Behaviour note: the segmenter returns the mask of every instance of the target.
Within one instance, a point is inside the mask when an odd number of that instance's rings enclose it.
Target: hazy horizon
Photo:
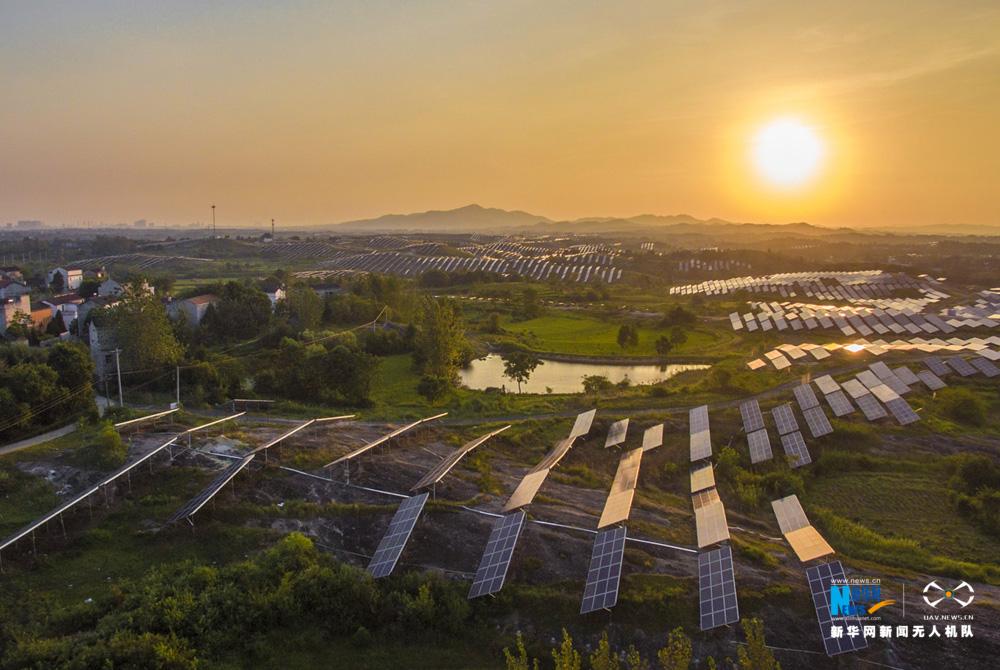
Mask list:
[[[994,192],[1000,168],[999,6],[984,2],[840,3],[826,7],[787,2],[681,4],[649,1],[583,7],[577,3],[299,3],[279,5],[177,1],[56,5],[43,2],[0,7],[0,72],[8,102],[0,110],[0,224],[28,218],[54,223],[155,221],[161,227],[211,223],[210,203],[217,203],[219,227],[278,225],[294,228],[469,205],[521,210],[556,220],[649,213],[756,223],[806,222],[823,227],[877,228],[1000,224],[1000,200]],[[751,160],[763,128],[788,117],[817,137],[818,149],[790,182],[779,184],[784,156]]]

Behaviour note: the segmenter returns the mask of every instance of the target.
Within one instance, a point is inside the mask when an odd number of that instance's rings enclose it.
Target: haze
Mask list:
[[[0,223],[31,217],[55,223],[149,219],[164,225],[206,221],[212,201],[218,204],[220,226],[278,221],[292,225],[321,224],[388,213],[450,208],[474,202],[558,218],[679,212],[731,220],[861,226],[987,224],[1000,223],[1000,126],[1000,47],[1000,10],[995,3],[867,2],[830,3],[529,2],[199,3],[2,3],[0,10]],[[761,181],[747,158],[753,134],[774,118],[803,118],[827,147],[823,169],[802,188],[778,190]]]

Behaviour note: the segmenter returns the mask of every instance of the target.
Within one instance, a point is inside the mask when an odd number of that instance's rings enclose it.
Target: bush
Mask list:
[[[122,441],[121,437],[111,421],[104,421],[99,430],[97,440],[95,444],[97,460],[100,466],[108,469],[118,467],[124,463],[127,456],[127,449]]]
[[[938,398],[942,412],[947,416],[957,422],[973,426],[984,426],[987,418],[987,411],[986,402],[967,388],[946,388],[939,391]]]
[[[449,380],[441,376],[425,375],[420,378],[416,389],[419,394],[431,401],[435,401],[443,397],[447,394],[451,387]]]

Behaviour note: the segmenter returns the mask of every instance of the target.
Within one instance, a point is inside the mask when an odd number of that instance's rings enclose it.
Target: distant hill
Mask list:
[[[533,226],[540,223],[552,223],[549,218],[521,211],[511,211],[494,208],[485,208],[475,203],[458,209],[446,210],[434,210],[417,213],[384,215],[376,218],[350,221],[335,225],[338,231],[376,232],[381,231],[402,232],[406,231],[421,232],[467,232],[492,233]]]
[[[618,235],[684,238],[692,245],[753,240],[758,242],[772,238],[788,242],[795,239],[812,240],[816,238],[861,241],[872,236],[953,235],[995,235],[1000,232],[1000,227],[965,225],[947,226],[908,226],[853,228],[841,227],[825,227],[803,222],[768,224],[729,221],[717,218],[701,219],[685,214],[665,215],[643,214],[630,217],[586,217],[573,220],[554,220],[544,216],[523,211],[486,208],[475,204],[450,210],[436,210],[406,214],[390,214],[374,218],[344,222],[330,227],[338,232],[354,232],[371,233],[385,232],[506,234],[513,233],[570,233],[594,235]]]

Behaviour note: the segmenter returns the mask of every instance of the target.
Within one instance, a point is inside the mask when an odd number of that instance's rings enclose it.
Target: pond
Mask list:
[[[583,391],[582,380],[584,376],[597,375],[607,377],[612,383],[618,383],[627,377],[632,384],[651,384],[663,381],[683,371],[708,369],[709,365],[683,364],[660,365],[654,364],[619,364],[572,362],[543,360],[521,387],[522,392],[544,394],[549,388],[554,393],[579,393]],[[490,354],[483,358],[474,360],[469,367],[460,371],[461,381],[467,388],[481,390],[491,387],[506,387],[509,392],[517,392],[517,383],[504,376],[504,360],[499,354]]]

